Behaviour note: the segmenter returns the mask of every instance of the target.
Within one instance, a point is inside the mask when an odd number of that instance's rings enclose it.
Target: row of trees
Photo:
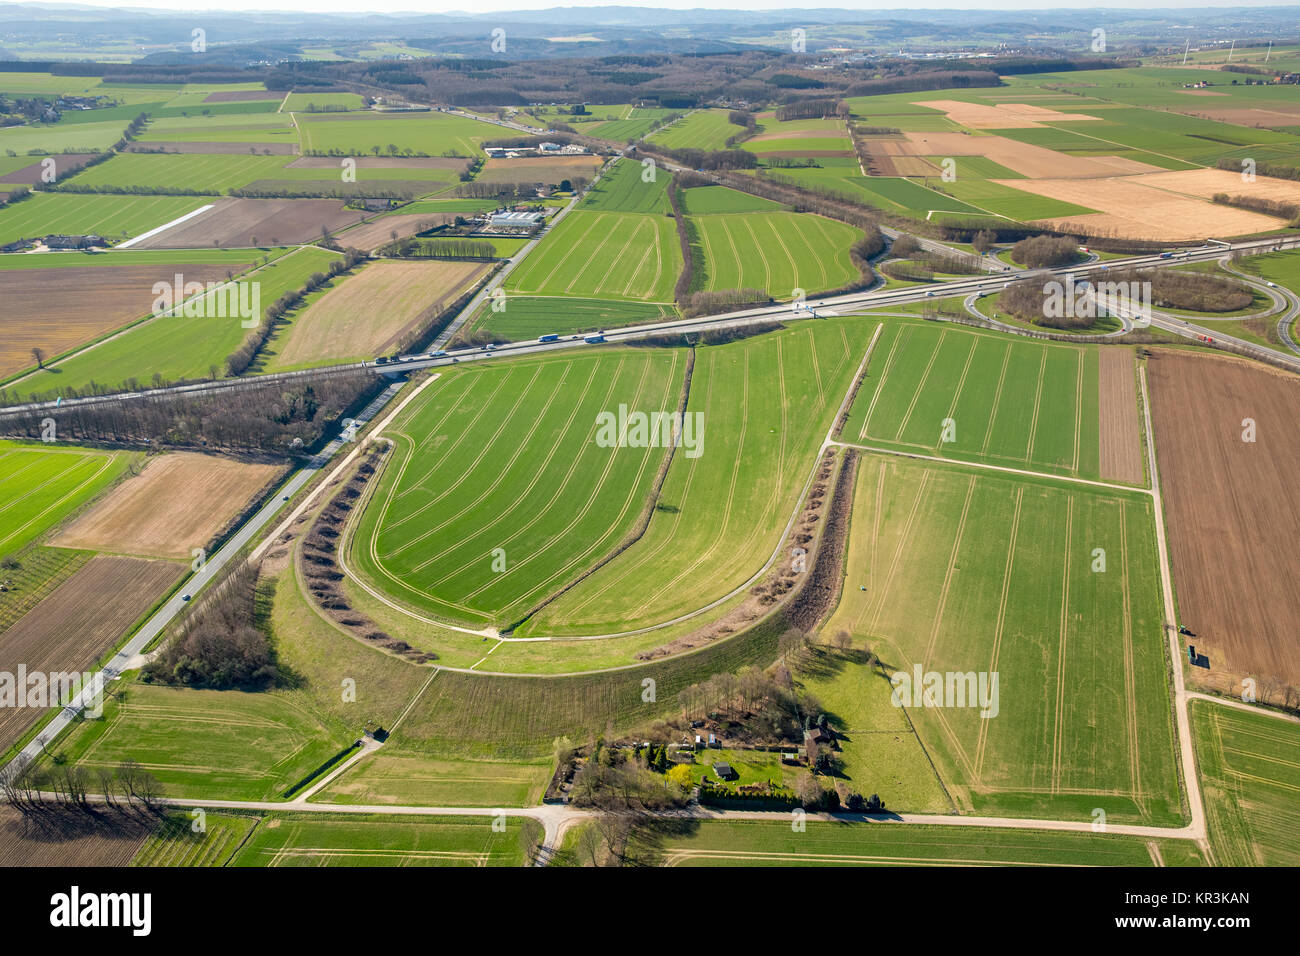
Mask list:
[[[160,812],[164,790],[162,784],[134,760],[127,759],[120,762],[116,768],[105,765],[98,766],[93,771],[79,765],[57,762],[52,766],[38,768],[35,764],[29,764],[21,771],[0,773],[0,794],[6,803],[28,817],[40,815],[52,810],[73,808],[90,813],[96,813],[98,801],[90,800],[91,788],[95,788],[103,799],[102,806],[118,809],[135,809],[155,813]]]
[[[1300,227],[1300,206],[1296,203],[1242,195],[1233,196],[1221,191],[1212,197],[1213,203],[1241,208],[1288,220],[1291,227]]]
[[[842,100],[830,98],[818,98],[801,100],[778,108],[775,112],[776,120],[782,122],[805,119],[824,118],[842,119],[849,115],[848,105]]]
[[[170,393],[117,402],[43,410],[4,418],[0,428],[6,436],[40,441],[46,417],[55,419],[59,440],[124,444],[147,444],[153,447],[205,448],[293,455],[307,454],[319,444],[335,419],[371,399],[384,380],[362,368],[322,373],[287,383],[248,380],[235,387],[207,393]],[[99,386],[101,393],[112,393],[115,389]]]

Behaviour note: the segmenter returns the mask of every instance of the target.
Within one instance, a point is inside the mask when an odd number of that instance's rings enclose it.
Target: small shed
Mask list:
[[[715,762],[712,766],[714,772],[720,780],[729,780],[734,779],[738,776],[734,770],[728,763],[722,762]]]

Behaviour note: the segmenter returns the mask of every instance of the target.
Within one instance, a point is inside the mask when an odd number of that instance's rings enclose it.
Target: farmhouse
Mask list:
[[[51,235],[44,238],[44,244],[50,249],[81,249],[106,246],[108,242],[104,237],[96,235]]]

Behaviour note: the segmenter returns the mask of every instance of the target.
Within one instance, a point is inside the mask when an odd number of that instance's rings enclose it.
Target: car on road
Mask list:
[[[191,594],[185,594],[181,597],[183,602],[189,602],[191,599]]]

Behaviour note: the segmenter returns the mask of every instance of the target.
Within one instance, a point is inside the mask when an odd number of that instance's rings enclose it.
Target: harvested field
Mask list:
[[[297,153],[296,143],[252,142],[198,142],[176,141],[151,141],[144,143],[135,143],[127,145],[126,152],[148,153],[153,152],[206,154],[291,155]]]
[[[952,100],[936,100],[932,101],[919,101],[914,105],[944,112],[951,121],[973,129],[1007,129],[1039,127],[1048,122],[1095,121],[1098,117],[1075,113],[1063,113],[1043,107],[1022,103],[1005,103],[990,105]]]
[[[396,232],[396,238],[405,238],[454,221],[455,214],[448,213],[388,215],[350,229],[338,236],[340,244],[369,252],[393,240]]]
[[[924,177],[931,176],[938,176],[942,171],[928,160],[920,157],[907,156],[889,157],[889,165],[893,169],[892,173],[882,171],[881,175],[889,175],[909,177],[914,176]]]
[[[279,101],[283,96],[269,90],[238,90],[236,91],[221,91],[209,93],[202,102],[209,103],[260,101]]]
[[[81,672],[90,668],[180,575],[181,565],[172,562],[100,555],[91,560],[34,607],[0,637],[0,672],[15,673],[21,665],[30,673]],[[0,707],[0,749],[8,749],[46,710],[27,707]]]
[[[1176,110],[1178,112],[1222,123],[1248,127],[1276,128],[1300,125],[1300,104],[1276,103],[1273,108],[1210,108],[1198,105]]]
[[[529,183],[536,182],[555,184],[573,176],[581,176],[590,180],[603,163],[600,157],[592,156],[550,157],[542,156],[513,159],[489,159],[476,179],[483,182],[498,183]]]
[[[228,247],[309,242],[320,238],[322,226],[333,232],[364,218],[364,211],[347,209],[342,201],[334,199],[262,199],[225,198],[216,200],[211,209],[189,220],[135,245],[137,249]]]
[[[153,291],[154,282],[172,282],[178,267],[164,265],[108,266],[77,268],[22,269],[4,272],[4,343],[0,348],[0,376],[6,376],[33,365],[32,348],[40,348],[50,359],[151,312],[156,297]],[[248,265],[184,265],[185,281],[224,281],[227,270],[241,273]]]
[[[1160,168],[1118,157],[1080,157],[995,135],[975,136],[953,132],[908,132],[906,141],[895,141],[898,155],[947,156],[977,155],[985,157],[1030,178],[1081,179],[1112,177],[1121,172],[1132,173],[1160,172]],[[1096,206],[1091,203],[1079,203],[1086,206]]]
[[[192,548],[205,547],[282,468],[275,465],[246,463],[227,458],[191,452],[173,452],[151,459],[139,476],[121,483],[108,496],[78,518],[52,542],[55,546],[172,558],[190,558]]]
[[[4,174],[1,178],[8,184],[35,185],[41,181],[45,159],[53,159],[55,163],[55,170],[60,178],[79,168],[97,154],[63,154],[46,157],[38,157],[29,165]]]
[[[356,167],[359,171],[379,169],[445,169],[460,172],[467,168],[470,160],[464,158],[446,157],[414,158],[390,157],[355,157]],[[296,169],[325,169],[337,172],[340,168],[340,158],[324,156],[303,156],[288,164],[285,168]]]
[[[1300,466],[1300,442],[1294,424],[1300,417],[1300,379],[1237,359],[1155,350],[1148,364],[1153,421],[1181,621],[1196,634],[1190,640],[1209,661],[1209,668],[1191,667],[1194,678],[1237,694],[1241,676],[1255,677],[1262,697],[1271,681],[1300,686],[1300,658],[1294,621],[1300,618],[1300,553],[1294,546],[1300,531],[1300,500],[1295,493],[1294,475]],[[1244,418],[1255,421],[1255,442],[1243,441]]]
[[[1300,204],[1300,181],[1295,181],[1257,175],[1252,182],[1244,182],[1240,172],[1211,168],[1165,172],[1132,177],[1130,181],[1199,198],[1209,199],[1218,193],[1296,204]],[[1295,121],[1300,124],[1300,116]]]
[[[1100,348],[1099,353],[1099,454],[1100,474],[1103,479],[1138,484],[1142,483],[1144,475],[1141,453],[1133,352],[1128,348]]]
[[[0,867],[115,867],[127,865],[153,830],[152,823],[137,815],[110,812],[98,818],[76,811],[53,810],[40,815],[40,821],[26,818],[15,808],[0,805]]]
[[[1147,177],[1116,177],[1107,180],[1054,179],[998,180],[994,182],[1027,192],[1100,210],[1097,214],[1034,220],[1060,230],[1088,235],[1119,234],[1127,237],[1170,241],[1246,235],[1275,229],[1284,224],[1283,220],[1242,209],[1212,204],[1201,199],[1145,184],[1138,180]]]
[[[271,367],[297,366],[323,360],[382,355],[395,346],[431,309],[446,308],[489,269],[489,262],[435,261],[385,261],[369,265],[358,274],[336,285],[294,320]]]

